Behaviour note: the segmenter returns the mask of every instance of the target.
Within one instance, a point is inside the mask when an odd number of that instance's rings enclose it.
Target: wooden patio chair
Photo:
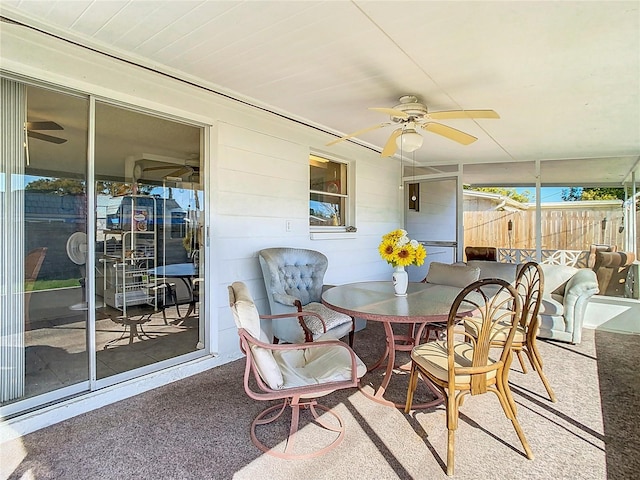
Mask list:
[[[25,258],[24,267],[24,273],[25,277],[24,282],[24,308],[25,330],[30,330],[30,316],[29,312],[30,306],[30,300],[34,286],[45,258],[48,248],[46,247],[39,247],[30,251]]]
[[[519,322],[516,328],[511,347],[517,356],[524,374],[528,373],[522,354],[524,350],[532,366],[539,376],[552,402],[558,401],[543,370],[543,362],[537,344],[537,337],[539,326],[539,313],[544,287],[544,277],[542,267],[537,262],[528,262],[522,266],[516,278],[515,287],[521,300],[522,310]],[[511,326],[507,321],[495,325],[495,331],[491,341],[491,348],[503,348]],[[468,334],[477,338],[479,322],[475,319],[465,319],[465,328]],[[516,405],[510,397],[512,409],[516,412]]]
[[[349,346],[339,340],[328,340],[295,344],[272,344],[261,327],[261,319],[277,320],[297,316],[299,312],[271,315],[259,315],[245,284],[241,282],[235,282],[228,287],[230,306],[238,329],[241,349],[246,356],[244,376],[244,389],[249,397],[256,400],[281,400],[278,404],[268,407],[255,418],[251,426],[251,440],[261,451],[280,458],[291,459],[311,458],[326,453],[340,444],[344,436],[344,423],[335,411],[317,403],[316,398],[329,394],[337,390],[357,387],[360,379],[366,372],[366,367]],[[310,411],[317,425],[330,432],[331,441],[318,446],[310,446],[311,451],[296,451],[294,447],[301,409]],[[268,446],[257,437],[256,428],[276,422],[283,414],[291,406],[291,420],[283,450]],[[325,413],[324,417],[333,416],[330,422],[319,416],[319,410]],[[318,314],[311,312],[302,313],[320,318]],[[274,445],[281,444],[281,440],[271,440]],[[256,392],[252,387],[252,383],[258,386]],[[250,383],[252,375],[255,382]]]
[[[458,424],[459,408],[466,395],[475,395],[493,392],[498,398],[506,417],[510,419],[529,459],[534,457],[512,407],[508,382],[509,367],[512,357],[511,346],[521,314],[521,302],[517,291],[505,281],[500,279],[483,279],[475,282],[463,289],[453,303],[448,317],[445,339],[421,344],[413,348],[411,355],[411,370],[405,410],[405,414],[410,412],[419,374],[436,386],[445,398],[448,434],[446,474],[452,476],[454,472],[454,437]],[[495,323],[510,325],[499,360],[495,360],[489,357]],[[478,322],[478,335],[474,337],[456,327],[464,318],[459,312],[468,312],[474,309],[474,316]]]

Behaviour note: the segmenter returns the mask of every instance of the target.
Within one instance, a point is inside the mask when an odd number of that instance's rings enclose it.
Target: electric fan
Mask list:
[[[79,280],[82,288],[82,302],[69,307],[73,310],[87,310],[86,291],[86,274],[87,244],[87,235],[83,232],[74,232],[68,239],[66,245],[66,251],[70,260],[77,265],[82,266],[81,273],[82,278]]]

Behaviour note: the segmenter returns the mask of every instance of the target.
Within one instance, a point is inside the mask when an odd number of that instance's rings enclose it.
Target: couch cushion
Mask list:
[[[543,296],[540,306],[539,313],[541,315],[556,316],[560,316],[564,314],[564,308],[562,302],[557,300],[552,297],[558,298],[558,295],[552,296]]]
[[[516,264],[487,261],[473,260],[466,263],[469,266],[480,268],[480,274],[479,279],[496,278],[502,279],[514,285],[516,277],[518,265]]]
[[[437,262],[431,262],[425,281],[432,284],[445,285],[462,288],[478,280],[480,272],[479,268],[461,264],[448,264]]]
[[[549,296],[552,294],[557,294],[564,295],[564,288],[566,283],[579,269],[571,266],[563,265],[541,264],[544,276],[544,296]]]

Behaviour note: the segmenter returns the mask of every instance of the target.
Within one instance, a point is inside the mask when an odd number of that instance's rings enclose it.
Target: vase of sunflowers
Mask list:
[[[411,265],[420,266],[423,264],[426,257],[426,251],[423,245],[416,241],[409,238],[407,232],[402,229],[397,229],[384,235],[379,246],[379,253],[382,258],[395,268],[392,277],[396,296],[405,296],[407,291],[408,283],[408,275],[404,268]]]

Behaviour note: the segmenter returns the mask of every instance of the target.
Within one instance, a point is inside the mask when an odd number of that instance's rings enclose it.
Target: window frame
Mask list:
[[[353,180],[355,171],[354,162],[323,153],[314,152],[310,152],[309,157],[309,176],[308,180],[309,200],[309,210],[311,203],[311,197],[313,194],[339,198],[344,198],[343,218],[341,220],[341,225],[316,225],[308,224],[310,233],[321,233],[335,234],[350,231],[355,224],[354,193],[355,189]],[[346,187],[346,193],[330,193],[326,191],[311,189],[311,174],[312,162],[314,159],[337,164],[345,168],[346,183],[343,178],[338,178]]]

